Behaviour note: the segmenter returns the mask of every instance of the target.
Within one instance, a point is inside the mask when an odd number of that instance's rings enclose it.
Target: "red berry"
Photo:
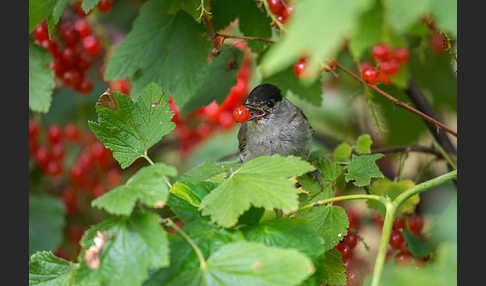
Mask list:
[[[414,258],[412,254],[408,251],[402,251],[397,254],[396,255],[394,259],[395,259],[395,263],[401,265],[409,265],[413,262]]]
[[[77,162],[81,168],[85,169],[86,170],[91,167],[92,167],[94,162],[92,154],[90,151],[91,150],[85,150],[83,151],[82,151],[77,160]]]
[[[389,243],[391,247],[398,250],[402,249],[404,241],[404,238],[401,231],[397,230],[393,230],[391,233]]]
[[[84,169],[78,164],[76,164],[71,168],[70,173],[71,179],[78,184],[82,183],[82,182],[84,178]]]
[[[97,161],[100,161],[102,158],[104,154],[105,150],[105,148],[103,144],[99,142],[97,142],[91,146],[91,154],[93,159]]]
[[[348,217],[349,225],[348,230],[351,229],[358,229],[360,224],[359,219],[359,215],[356,211],[352,210],[346,210],[347,215]]]
[[[301,78],[302,76],[302,72],[303,72],[305,68],[307,63],[307,59],[305,58],[301,58],[294,66],[294,72],[298,78]]]
[[[84,52],[80,52],[82,53],[79,53],[78,60],[76,64],[77,69],[81,71],[85,71],[89,69],[91,66],[93,60],[91,56]]]
[[[109,82],[110,87],[113,91],[117,91],[127,95],[129,95],[130,91],[130,84],[128,80],[126,79],[121,79],[117,80],[113,80]]]
[[[90,94],[93,88],[93,83],[89,78],[89,77],[85,75],[82,80],[76,88],[76,90],[80,93],[85,94]]]
[[[285,24],[287,20],[288,19],[283,16],[283,15],[279,15],[277,18],[277,19],[280,23]]]
[[[83,38],[91,34],[91,28],[87,21],[83,19],[78,19],[75,23],[75,28],[79,33],[81,37],[82,38]]]
[[[51,155],[47,148],[43,147],[39,147],[34,155],[34,158],[36,162],[41,168],[45,168],[51,158]]]
[[[230,128],[232,127],[234,123],[232,113],[228,111],[225,111],[221,113],[219,117],[219,125],[225,129]]]
[[[399,64],[393,59],[392,60],[386,61],[381,62],[379,66],[380,71],[387,75],[394,75],[398,72],[399,68]]]
[[[78,140],[79,138],[79,131],[76,125],[72,123],[68,123],[64,128],[64,132],[66,139],[73,142]]]
[[[407,48],[398,48],[394,53],[394,58],[399,64],[403,64],[407,62],[409,58],[409,52]]]
[[[61,175],[63,170],[61,165],[58,161],[52,160],[48,162],[46,169],[46,174],[53,177]]]
[[[92,12],[90,10],[88,14],[86,14],[84,11],[81,6],[81,1],[74,3],[74,9],[78,17],[83,18],[85,17]]]
[[[424,225],[424,220],[422,216],[414,216],[408,218],[408,226],[411,232],[412,232],[417,235],[419,235]]]
[[[209,118],[214,122],[217,122],[219,118],[219,105],[215,102],[217,101],[214,101],[208,105],[204,107],[204,111],[205,115]]]
[[[37,142],[35,138],[29,138],[29,153],[34,156],[37,151],[39,147]]]
[[[402,216],[398,216],[400,217],[396,218],[393,224],[393,229],[395,230],[399,230],[404,228],[404,217]]]
[[[98,2],[97,6],[100,11],[104,13],[108,13],[112,8],[113,4],[113,1],[111,0],[102,0]]]
[[[34,30],[34,35],[35,39],[41,42],[45,40],[49,40],[48,27],[46,21],[43,21],[42,23],[37,26]]]
[[[391,55],[391,51],[388,45],[384,44],[378,44],[380,45],[375,45],[372,50],[372,55],[375,60],[380,61],[385,61],[390,59]]]
[[[62,138],[62,130],[58,125],[54,124],[55,125],[51,125],[48,130],[48,138],[50,143],[54,145],[55,144],[60,142]]]
[[[445,38],[442,33],[438,32],[434,32],[431,39],[431,45],[434,51],[435,51],[438,53],[443,53],[447,51],[448,45],[448,44]]]
[[[61,161],[64,157],[66,152],[62,144],[61,143],[57,143],[53,145],[52,144],[51,150],[52,158],[56,160]]]
[[[121,178],[121,173],[116,169],[112,169],[108,171],[107,176],[107,181],[110,188],[112,188],[120,184],[122,177]]]
[[[207,123],[201,123],[196,129],[196,135],[201,139],[207,138],[211,133],[212,131],[211,125],[210,125]]]
[[[69,47],[66,47],[62,52],[62,60],[68,65],[73,65],[76,63],[77,59],[77,55],[74,49]]]
[[[89,54],[93,56],[98,56],[101,51],[101,46],[99,41],[95,36],[91,35],[87,36],[83,39],[83,47],[85,51]]]
[[[113,157],[112,152],[107,149],[105,149],[105,151],[101,160],[98,162],[100,166],[103,170],[107,170],[113,167],[113,165],[115,162],[114,158]]]
[[[54,58],[55,58],[59,57],[60,53],[58,43],[54,41],[49,40],[45,40],[42,45],[46,47]],[[47,44],[44,44],[45,43]]]
[[[379,72],[379,77],[378,79],[384,84],[388,84],[386,85],[390,84],[389,76],[383,72]]]
[[[240,123],[244,123],[247,122],[250,117],[250,113],[248,109],[244,106],[240,106],[236,108],[235,108],[233,112],[233,117],[235,120],[236,121]]]
[[[66,208],[68,214],[75,214],[77,211],[77,203],[75,194],[72,188],[70,187],[66,187],[63,191],[61,195],[61,199],[62,199]]]
[[[357,234],[351,233],[345,237],[344,242],[346,244],[352,249],[354,249],[356,247],[358,240]]]
[[[67,231],[69,237],[71,241],[77,244],[81,239],[85,231],[85,229],[81,226],[77,224],[70,224]]]
[[[341,254],[342,258],[343,261],[347,260],[351,255],[352,254],[352,250],[350,246],[346,244],[342,243],[339,243],[337,246],[337,248]]]
[[[369,67],[371,68],[367,68],[363,69],[362,73],[362,77],[365,82],[369,85],[376,85],[374,84],[378,83],[379,77],[379,72],[373,67]]]
[[[79,85],[82,79],[82,77],[79,71],[73,69],[66,71],[63,75],[63,81],[66,86],[75,88],[76,87]]]
[[[60,33],[61,37],[65,44],[69,46],[73,46],[78,42],[79,38],[79,34],[76,30],[73,23],[68,21],[64,22],[60,25]]]
[[[285,8],[282,4],[280,0],[267,0],[270,11],[275,15],[281,15],[282,12]]]
[[[59,58],[55,58],[54,62],[50,63],[49,65],[50,67],[55,73],[58,78],[63,78],[63,76],[67,68],[64,62]]]
[[[95,198],[97,198],[101,196],[107,192],[107,191],[101,184],[97,184],[92,190],[92,193]]]
[[[190,128],[186,125],[181,124],[177,126],[176,131],[177,136],[180,141],[184,141],[189,139],[192,135],[192,132]]]
[[[29,138],[31,138],[33,139],[37,137],[39,129],[39,125],[38,122],[33,119],[29,119]]]

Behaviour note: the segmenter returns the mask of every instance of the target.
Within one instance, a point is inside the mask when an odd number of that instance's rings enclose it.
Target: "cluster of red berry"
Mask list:
[[[218,130],[228,130],[234,126],[233,114],[233,110],[244,102],[247,93],[250,76],[251,56],[248,50],[245,50],[245,54],[242,62],[242,66],[237,75],[237,83],[232,87],[230,92],[220,106],[214,101],[208,105],[200,108],[196,110],[187,117],[181,117],[178,108],[171,97],[170,101],[171,109],[175,115],[172,120],[176,125],[176,136],[179,141],[180,150],[183,155],[187,155],[200,142]]]
[[[54,72],[56,76],[65,86],[70,87],[83,94],[88,94],[92,91],[93,83],[90,78],[85,73],[91,66],[95,57],[99,56],[101,52],[101,44],[97,37],[93,35],[91,27],[85,19],[78,19],[74,22],[68,21],[63,21],[59,26],[59,33],[63,47],[59,49],[59,43],[53,39],[49,39],[48,31],[48,27],[45,21],[40,24],[34,31],[35,42],[48,50],[52,54],[54,61],[48,65]]]
[[[372,49],[372,56],[374,60],[378,63],[376,67],[369,63],[365,62],[361,63],[360,69],[362,78],[367,84],[371,85],[375,85],[380,81],[384,84],[390,84],[389,78],[397,75],[401,67],[408,62],[409,57],[409,53],[408,49],[403,47],[393,50],[386,44],[377,44]]]
[[[113,0],[100,0],[97,5],[97,9],[101,12],[103,13],[107,13],[112,10],[113,4]],[[90,14],[93,10],[90,11],[86,14],[82,8],[82,1],[79,1],[74,4],[74,10],[78,16],[79,17],[83,18]]]
[[[276,18],[279,22],[283,24],[287,23],[292,14],[294,7],[290,5],[285,1],[279,0],[267,0],[268,6],[270,10],[276,17]],[[275,23],[272,24],[277,28],[279,28],[279,26]]]

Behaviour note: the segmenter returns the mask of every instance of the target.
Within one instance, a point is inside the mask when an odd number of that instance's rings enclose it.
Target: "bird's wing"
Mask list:
[[[239,148],[239,152],[242,153],[246,147],[247,141],[247,124],[245,123],[241,125],[238,134],[238,139],[239,143],[238,148]]]

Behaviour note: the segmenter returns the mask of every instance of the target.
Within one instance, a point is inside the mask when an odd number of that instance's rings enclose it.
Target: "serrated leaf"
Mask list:
[[[248,241],[264,243],[267,246],[272,246],[284,248],[293,248],[307,255],[309,258],[314,259],[324,253],[323,241],[314,226],[301,219],[277,219],[279,220],[266,221],[254,226],[241,229]]]
[[[143,5],[138,16],[135,21],[132,29],[121,44],[117,46],[107,65],[105,76],[105,80],[111,80],[117,78],[128,78],[133,77],[132,96],[138,97],[143,87],[152,82],[157,83],[165,93],[174,95],[174,101],[181,110],[185,104],[204,84],[209,68],[207,60],[212,44],[205,35],[208,31],[184,11],[179,10],[174,16],[167,13],[171,3],[163,0],[151,0]]]
[[[89,12],[97,5],[100,0],[82,0],[82,4],[81,6],[84,12],[87,13]]]
[[[166,176],[174,176],[178,173],[175,168],[158,162],[157,164],[145,167],[139,170],[123,185],[119,186],[100,197],[92,201],[91,206],[103,209],[112,214],[119,215],[130,215],[137,201],[149,207],[160,207],[166,204],[169,193],[168,180]]]
[[[230,177],[204,198],[201,204],[202,214],[211,216],[211,220],[224,227],[230,227],[236,224],[238,217],[251,206],[260,207],[267,209],[279,208],[286,212],[298,206],[297,191],[293,183],[288,180],[289,177],[297,176],[313,170],[313,166],[305,161],[293,156],[283,157],[277,154],[272,156],[261,156],[243,164],[240,169],[232,173]]]
[[[272,36],[271,23],[271,19],[266,14],[263,8],[257,7],[257,2],[252,0],[235,0],[231,1],[223,0],[211,0],[211,9],[213,17],[212,18],[215,30],[221,30],[227,26],[238,17],[239,21],[239,29],[244,35],[265,38],[269,38]],[[259,41],[248,41],[248,43],[252,48],[256,48],[257,51],[263,49],[266,43]]]
[[[354,186],[361,187],[366,186],[370,184],[372,178],[383,178],[384,176],[376,164],[375,161],[383,157],[383,154],[374,154],[370,155],[363,155],[357,156],[353,155],[350,163],[349,163],[345,177],[346,182],[353,181]]]
[[[360,60],[364,52],[369,49],[374,45],[383,41],[384,30],[383,25],[384,23],[383,8],[380,0],[376,0],[374,5],[360,15],[355,29],[350,37],[349,42],[349,47],[350,51],[354,58],[358,61]]]
[[[179,10],[183,10],[193,17],[196,21],[200,22],[201,19],[199,18],[200,14],[200,12],[199,8],[201,4],[201,0],[170,0],[169,2],[168,0],[170,6],[169,6],[168,10],[167,10],[169,14],[176,14]]]
[[[302,281],[312,274],[315,270],[311,262],[306,256],[295,250],[291,249],[284,249],[272,247],[267,247],[260,243],[242,242],[235,242],[224,246],[215,253],[211,255],[207,262],[208,266],[205,277],[205,285],[253,285],[258,286],[263,285],[267,286],[274,285],[297,285]]]
[[[86,285],[129,286],[140,285],[148,276],[147,271],[152,268],[164,267],[169,265],[169,247],[166,233],[161,225],[161,218],[155,214],[146,212],[144,213],[136,213],[129,217],[108,220],[92,227],[85,233],[81,241],[82,250],[79,257],[81,262],[80,267],[75,273],[75,280],[77,284]],[[93,240],[99,230],[105,235],[105,243],[99,255],[100,262],[99,267],[95,269],[91,269],[87,266],[85,258],[85,251],[94,244]]]
[[[69,262],[56,256],[50,252],[44,251],[33,254],[29,261],[29,285],[44,286],[69,286],[73,271],[75,269],[76,265]]]
[[[58,0],[47,0],[43,1],[33,0],[29,0],[29,33],[30,33],[45,19],[50,15]]]
[[[198,209],[186,201],[170,193],[167,203],[171,211],[175,214],[177,218],[184,222],[185,224],[193,221],[203,219],[200,214]]]
[[[308,210],[304,210],[296,216],[302,219],[315,227],[320,234],[324,241],[324,251],[327,251],[337,245],[341,239],[346,236],[349,223],[347,215],[344,209],[338,206],[317,206],[319,207],[314,207]]]
[[[417,258],[423,258],[428,255],[430,251],[429,246],[429,244],[425,241],[420,240],[420,238],[415,235],[407,229],[403,229],[403,235],[407,244],[407,249]]]
[[[335,161],[340,162],[348,162],[352,151],[352,147],[348,144],[349,143],[343,142],[334,149],[333,153],[333,157]]]
[[[216,176],[227,172],[240,166],[241,164],[240,162],[228,163],[217,163],[212,160],[207,160],[183,174],[179,179],[181,181],[199,182],[204,181],[211,181]]]
[[[319,278],[320,285],[338,286],[342,286],[346,285],[346,271],[340,253],[337,249],[333,248],[326,252],[324,256],[323,263],[321,267],[321,272]]]
[[[268,76],[275,73],[296,62],[302,54],[306,54],[309,58],[307,68],[309,71],[309,77],[305,80],[308,82],[314,80],[320,67],[320,64],[328,60],[342,39],[343,36],[352,31],[355,26],[362,11],[366,10],[373,2],[368,0],[344,0],[340,1],[324,0],[303,0],[296,3],[292,18],[286,26],[286,33],[283,35],[282,40],[272,46],[268,53],[264,58],[261,67],[263,73]],[[319,27],[326,27],[324,30]]]
[[[59,21],[65,9],[68,4],[69,0],[57,0],[57,1],[53,8],[52,12],[47,18],[49,37],[51,37],[56,25]]]
[[[407,1],[395,0],[384,0],[385,12],[385,18],[386,22],[398,32],[401,33],[406,31],[410,27],[413,22],[428,11],[429,7],[429,0],[411,0]]]
[[[370,193],[382,196],[386,196],[393,200],[399,195],[405,191],[415,186],[414,182],[410,180],[404,180],[397,182],[393,182],[386,178],[375,180],[369,189]],[[403,203],[402,204],[397,212],[397,216],[403,212],[412,213],[415,209],[416,205],[420,202],[420,198],[418,194],[416,194]],[[384,205],[380,203],[372,200],[368,200],[367,203],[368,207],[378,210],[377,211],[384,219],[386,211]]]
[[[243,56],[243,52],[233,46],[225,46],[220,50],[220,54],[213,59],[209,66],[206,77],[203,81],[204,83],[195,93],[184,106],[181,110],[181,116],[185,116],[198,108],[209,104],[214,100],[218,103],[222,103],[231,91],[231,87],[235,85],[236,83],[237,74],[241,66]]]
[[[52,56],[43,48],[36,45],[31,41],[29,41],[29,106],[31,110],[44,113],[48,112],[52,99],[52,93],[55,86],[54,75],[53,71],[48,67],[48,63],[52,60]]]
[[[90,128],[96,136],[108,149],[112,150],[114,158],[119,162],[122,168],[125,168],[132,164],[137,158],[144,156],[149,148],[160,140],[165,135],[169,133],[175,128],[175,124],[169,120],[174,116],[168,103],[168,98],[157,85],[152,83],[146,87],[137,100],[135,101],[130,97],[114,91],[113,99],[116,105],[115,109],[107,108],[97,104],[96,108],[98,115],[98,122],[89,121]],[[155,107],[151,106],[155,103]]]
[[[57,248],[62,241],[63,237],[63,230],[66,224],[65,216],[65,206],[59,198],[47,195],[35,195],[31,194],[29,197],[29,254],[43,250],[53,250]]]
[[[217,186],[216,184],[209,182],[203,182],[195,183],[180,181],[178,181],[171,187],[170,192],[181,199],[186,201],[193,206],[197,208],[199,207],[202,200],[209,192]]]
[[[273,84],[279,87],[283,95],[287,94],[289,91],[297,96],[302,99],[307,101],[312,104],[316,106],[320,106],[322,101],[322,82],[318,80],[314,82],[309,86],[304,85],[295,74],[292,66],[263,79],[261,83],[268,83]]]
[[[371,153],[371,146],[373,143],[373,142],[370,135],[366,134],[359,136],[356,142],[356,150],[358,154],[367,154]]]

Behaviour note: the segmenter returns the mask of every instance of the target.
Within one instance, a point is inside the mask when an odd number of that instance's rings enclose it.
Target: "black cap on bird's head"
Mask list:
[[[282,97],[280,89],[275,86],[271,84],[260,84],[253,89],[248,96],[244,105],[249,109],[250,113],[250,120],[263,117],[271,112],[269,111],[274,107],[276,103],[281,101]]]

